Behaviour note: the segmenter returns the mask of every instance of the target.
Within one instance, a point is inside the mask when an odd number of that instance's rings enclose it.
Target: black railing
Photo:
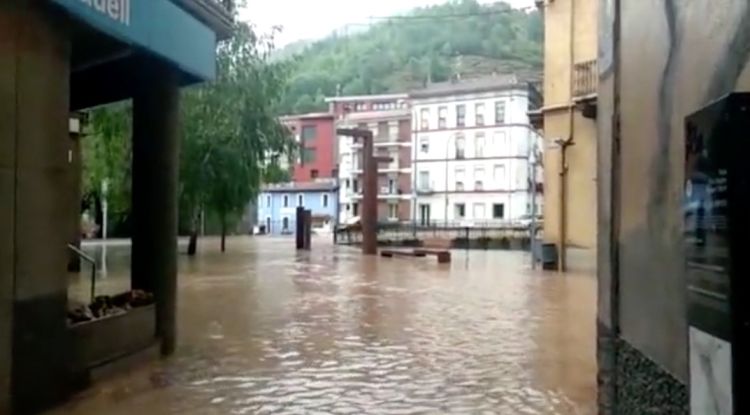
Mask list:
[[[91,302],[93,303],[96,297],[96,276],[97,272],[96,261],[95,259],[84,252],[76,246],[68,243],[67,247],[81,259],[86,262],[90,264],[91,269],[90,276],[90,294]]]
[[[463,223],[452,221],[432,221],[428,223],[418,222],[378,222],[377,240],[380,245],[395,246],[417,246],[434,244],[438,241],[453,248],[505,249],[523,249],[528,247],[532,232],[529,225],[496,222],[490,221],[473,223],[471,227]],[[361,228],[357,226],[350,227],[337,227],[335,240],[338,245],[356,245],[362,242]],[[541,229],[541,225],[537,224],[537,230]]]
[[[574,97],[582,97],[594,94],[597,92],[598,81],[597,64],[597,60],[592,60],[583,62],[574,64],[573,89],[573,93]]]

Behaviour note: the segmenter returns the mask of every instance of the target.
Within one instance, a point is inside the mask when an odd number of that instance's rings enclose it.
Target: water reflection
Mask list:
[[[594,306],[595,284],[593,277],[548,275],[526,271],[526,256],[513,252],[454,252],[454,264],[440,265],[430,260],[362,258],[357,251],[315,240],[313,252],[295,253],[292,239],[231,239],[229,253],[220,254],[214,240],[202,246],[204,253],[195,259],[180,257],[179,350],[174,358],[144,366],[102,382],[53,414],[255,414],[267,413],[400,414],[424,413],[595,414]],[[98,284],[106,291],[127,287],[127,247],[110,249],[110,274]],[[86,292],[88,286],[77,279],[70,293]]]

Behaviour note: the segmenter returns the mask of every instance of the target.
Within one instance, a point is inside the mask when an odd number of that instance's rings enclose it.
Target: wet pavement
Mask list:
[[[595,332],[595,277],[529,271],[527,254],[503,251],[453,251],[453,264],[438,265],[434,259],[390,259],[361,256],[355,248],[337,247],[322,239],[313,239],[313,252],[295,253],[292,239],[243,237],[229,240],[229,252],[220,254],[216,240],[202,240],[200,257],[180,257],[179,342],[177,355],[167,360],[145,364],[101,381],[52,414],[317,414],[440,414],[445,413],[486,414],[595,414],[596,397]],[[117,292],[127,287],[127,247],[112,247],[109,252],[109,275],[100,281],[98,292]],[[85,297],[89,287],[84,274],[72,284],[71,297]]]

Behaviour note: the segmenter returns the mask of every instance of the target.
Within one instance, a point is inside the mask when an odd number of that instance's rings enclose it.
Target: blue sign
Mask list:
[[[213,79],[216,74],[216,35],[211,29],[169,0],[50,0],[64,8],[77,18],[113,37],[134,47],[141,48],[168,60],[185,72],[203,80]]]

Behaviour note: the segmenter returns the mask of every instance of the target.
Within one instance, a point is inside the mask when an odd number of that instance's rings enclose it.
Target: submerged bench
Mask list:
[[[417,257],[436,256],[439,263],[451,263],[451,257],[450,252],[446,250],[428,249],[421,249],[405,250],[384,249],[380,251],[381,256],[386,257],[394,257],[398,256],[409,257]]]
[[[436,256],[439,263],[451,263],[451,255],[450,251],[441,249],[414,249],[414,253],[422,256],[431,255]]]
[[[386,257],[402,256],[409,257],[423,257],[427,255],[423,253],[419,254],[414,250],[402,250],[386,249],[380,251],[381,256]]]

